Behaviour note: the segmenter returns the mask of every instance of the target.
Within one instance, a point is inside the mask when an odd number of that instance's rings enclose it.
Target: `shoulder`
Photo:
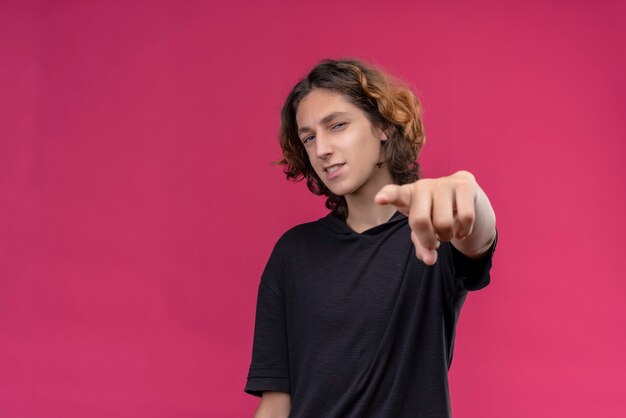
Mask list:
[[[320,229],[320,222],[321,221],[317,220],[296,225],[290,228],[285,232],[282,235],[279,240],[288,241],[292,241],[307,236],[307,234],[314,233]]]
[[[290,228],[281,235],[277,241],[275,246],[280,249],[287,250],[296,246],[302,245],[315,240],[325,229],[321,221],[322,220],[317,220],[296,225]]]
[[[293,263],[294,260],[303,260],[303,254],[311,254],[310,250],[313,246],[315,242],[321,242],[321,240],[315,238],[319,233],[320,227],[317,220],[297,225],[290,228],[281,235],[275,243],[266,266],[266,271],[275,272],[278,274],[284,274]]]

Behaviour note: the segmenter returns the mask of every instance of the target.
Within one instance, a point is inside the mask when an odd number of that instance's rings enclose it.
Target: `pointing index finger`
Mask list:
[[[375,202],[379,204],[391,204],[398,208],[398,210],[408,216],[410,210],[412,194],[410,185],[385,185],[378,193],[375,197]]]

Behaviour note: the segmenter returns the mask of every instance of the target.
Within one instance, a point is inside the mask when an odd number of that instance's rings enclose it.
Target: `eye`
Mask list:
[[[303,144],[306,144],[308,141],[313,139],[314,137],[315,136],[311,135],[309,136],[308,136],[302,139]]]
[[[332,130],[333,129],[341,127],[347,123],[342,122],[340,123],[338,123],[332,126]]]

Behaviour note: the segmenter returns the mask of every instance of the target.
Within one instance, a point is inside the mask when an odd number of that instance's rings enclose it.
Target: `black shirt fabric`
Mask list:
[[[489,284],[492,260],[497,238],[486,255],[478,260],[469,259],[447,242],[441,242],[436,265],[428,266],[416,258],[407,217],[398,210],[387,222],[360,233],[353,231],[344,221],[331,213],[316,221],[299,225],[284,233],[274,247],[259,283],[252,356],[245,392],[257,396],[268,390],[288,392],[292,398],[290,418],[384,418],[451,417],[447,374],[452,361],[456,323],[468,291],[481,289]]]

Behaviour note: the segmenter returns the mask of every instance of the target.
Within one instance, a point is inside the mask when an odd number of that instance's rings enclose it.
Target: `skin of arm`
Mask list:
[[[287,418],[290,412],[291,406],[291,397],[289,393],[277,391],[264,391],[258,408],[253,418]]]
[[[429,265],[435,264],[440,241],[450,242],[456,249],[470,258],[480,258],[489,248],[496,236],[496,220],[495,213],[487,196],[477,183],[473,174],[467,171],[461,170],[449,176],[431,179],[422,179],[406,185],[388,185],[382,188],[375,197],[376,204],[392,204],[408,217],[411,230],[411,238],[415,246],[417,258]]]

